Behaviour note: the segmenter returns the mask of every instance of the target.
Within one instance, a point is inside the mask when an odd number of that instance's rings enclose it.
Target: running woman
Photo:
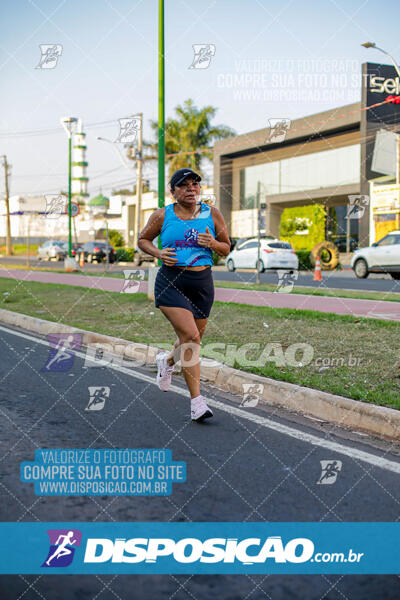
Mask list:
[[[214,415],[200,392],[200,343],[203,336],[214,299],[214,289],[211,268],[213,262],[212,251],[221,256],[226,256],[230,250],[230,241],[223,217],[219,210],[199,201],[201,177],[190,169],[179,169],[171,177],[169,187],[175,203],[159,209],[152,214],[140,235],[138,245],[143,251],[160,259],[162,264],[155,281],[155,304],[172,324],[177,336],[170,353],[159,353],[156,358],[158,367],[157,382],[161,391],[168,391],[175,363],[180,359],[182,363],[182,370],[191,398],[191,420],[199,422]],[[162,250],[158,249],[152,242],[160,234]]]

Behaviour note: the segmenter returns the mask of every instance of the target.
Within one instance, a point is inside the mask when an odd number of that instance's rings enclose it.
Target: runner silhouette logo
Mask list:
[[[196,242],[197,240],[198,232],[196,229],[192,228],[185,232],[185,240],[189,241],[193,241]]]
[[[41,372],[67,372],[73,365],[75,356],[75,352],[80,350],[82,343],[82,334],[66,334],[49,334],[47,338],[49,342],[50,348],[49,356],[45,365],[41,370]]]
[[[82,536],[81,530],[70,529],[53,529],[47,531],[50,543],[48,554],[44,562],[41,566],[44,567],[54,567],[56,568],[69,566],[72,562],[76,547],[80,547]]]

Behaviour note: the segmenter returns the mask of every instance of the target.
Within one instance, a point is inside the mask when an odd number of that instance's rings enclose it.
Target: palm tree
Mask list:
[[[224,125],[212,125],[211,121],[218,110],[210,105],[200,109],[196,107],[192,99],[188,99],[180,106],[175,107],[176,118],[170,118],[166,121],[165,132],[165,144],[166,160],[169,166],[170,176],[176,169],[187,167],[201,173],[201,165],[203,157],[212,161],[212,146],[215,141],[235,135],[234,130]],[[145,142],[144,146],[152,151],[153,156],[145,157],[151,160],[157,159],[158,142]],[[155,135],[158,136],[158,121],[151,121],[150,123]]]

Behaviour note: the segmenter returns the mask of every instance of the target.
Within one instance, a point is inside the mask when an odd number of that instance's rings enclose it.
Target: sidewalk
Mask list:
[[[317,296],[297,294],[289,294],[216,287],[215,299],[222,302],[230,302],[275,308],[288,308],[302,310],[308,310],[345,315],[349,315],[387,320],[400,321],[400,303],[380,301],[346,298],[333,298],[325,296]],[[93,289],[116,292],[121,292],[123,285],[123,279],[100,276],[92,276],[33,271],[23,271],[15,269],[0,269],[0,277],[12,278],[18,280],[73,285]],[[147,282],[140,282],[139,292],[147,293]]]

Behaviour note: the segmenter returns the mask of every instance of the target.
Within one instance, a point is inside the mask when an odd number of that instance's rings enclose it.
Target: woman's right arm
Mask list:
[[[160,208],[151,215],[147,223],[139,235],[138,245],[140,249],[147,253],[160,259],[165,264],[168,266],[174,265],[177,261],[175,252],[173,248],[165,248],[161,250],[153,244],[153,240],[160,235],[164,219],[165,212],[165,208]]]

